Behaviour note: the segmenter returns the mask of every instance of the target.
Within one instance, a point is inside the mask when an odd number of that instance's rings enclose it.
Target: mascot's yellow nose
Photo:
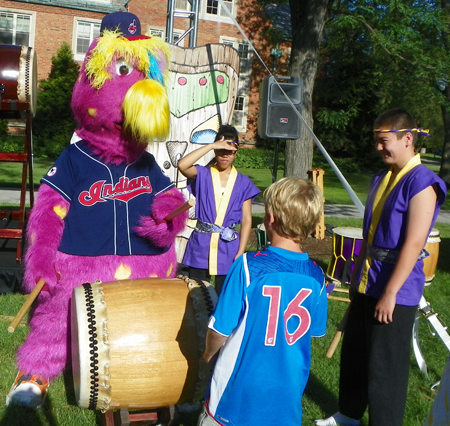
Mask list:
[[[163,140],[168,136],[170,125],[170,111],[167,93],[163,85],[154,80],[148,79],[137,81],[127,92],[122,105],[122,109],[124,116],[123,128],[125,132],[131,135],[137,141],[143,144],[147,145],[149,141],[159,140]]]
[[[93,117],[91,118],[96,118],[97,116],[97,109],[95,108],[88,108],[88,112],[89,116]]]

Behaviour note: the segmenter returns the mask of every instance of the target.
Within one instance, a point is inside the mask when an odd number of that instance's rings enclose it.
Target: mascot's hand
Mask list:
[[[184,228],[188,215],[187,211],[177,216],[170,221],[165,221],[164,218],[170,213],[185,202],[184,198],[180,192],[175,188],[157,196],[154,201],[152,207],[152,215],[149,217],[142,217],[139,222],[139,226],[135,227],[134,229],[138,235],[149,240],[153,244],[158,247],[165,247],[170,245],[174,242],[175,238]]]
[[[25,257],[25,271],[23,285],[25,292],[31,292],[40,278],[44,279],[46,284],[41,294],[46,293],[46,289],[51,289],[55,287],[57,283],[57,275],[54,264],[56,253],[58,249],[64,228],[64,222],[63,220],[69,209],[69,203],[58,193],[53,189],[43,183],[39,190],[35,204],[31,212],[27,228],[27,241],[28,245]]]
[[[39,295],[39,300],[46,299],[50,294],[52,289],[57,285],[58,277],[54,267],[54,263],[45,261],[44,259],[51,259],[55,254],[50,250],[42,247],[39,251],[39,257],[43,260],[35,265],[34,263],[32,268],[26,268],[24,276],[23,285],[24,290],[29,294],[33,290],[40,278],[43,278],[45,283]],[[27,256],[24,260],[27,261]]]

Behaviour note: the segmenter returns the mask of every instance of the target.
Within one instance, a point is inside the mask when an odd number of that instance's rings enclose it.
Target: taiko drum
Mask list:
[[[6,45],[0,45],[0,95],[2,102],[1,109],[8,110],[29,110],[34,117],[36,111],[37,95],[37,62],[35,50],[31,47],[26,46]]]
[[[331,259],[327,269],[326,277],[333,283],[338,284],[349,284],[354,265],[355,260],[359,253],[363,240],[362,233],[362,229],[356,228],[337,227],[332,230],[332,250]]]
[[[425,285],[430,285],[434,278],[438,260],[439,256],[439,248],[441,239],[440,238],[440,234],[438,229],[433,228],[429,235],[426,242],[425,248],[430,254],[430,256],[424,259],[423,262],[424,265],[423,268],[425,275]]]
[[[105,283],[85,284],[74,289],[71,305],[72,347],[72,361],[75,396],[80,407],[105,411],[118,408],[143,409],[161,408],[185,402],[195,402],[202,399],[210,371],[202,359],[208,319],[217,300],[217,296],[212,286],[205,282],[183,279],[150,279],[128,280]]]

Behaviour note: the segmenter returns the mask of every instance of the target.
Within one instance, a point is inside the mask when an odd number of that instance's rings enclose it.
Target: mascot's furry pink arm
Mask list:
[[[24,373],[42,376],[50,380],[62,372],[67,363],[70,349],[68,340],[69,304],[73,288],[87,282],[154,277],[170,278],[176,275],[175,237],[184,228],[188,213],[182,214],[167,223],[165,216],[184,202],[183,196],[170,183],[155,196],[155,183],[145,177],[132,178],[122,177],[120,183],[112,181],[110,185],[96,176],[91,187],[70,196],[52,179],[63,169],[59,159],[43,180],[28,225],[29,246],[25,258],[24,290],[30,292],[42,276],[46,283],[30,321],[30,332],[25,342],[18,352],[18,367]],[[76,133],[83,141],[67,148],[66,165],[71,161],[71,155],[81,153],[82,160],[91,161],[85,171],[98,165],[109,170],[125,169],[127,174],[134,166],[140,173],[142,158],[153,158],[146,150],[148,140],[160,140],[167,136],[170,116],[166,92],[163,85],[168,63],[168,48],[163,41],[151,37],[130,41],[116,32],[104,31],[102,36],[95,40],[89,50],[73,92],[72,107],[79,126]],[[77,225],[79,210],[75,213],[74,203],[79,199],[89,206],[100,206],[115,202],[119,205],[128,205],[141,197],[143,192],[152,198],[150,204],[145,207],[146,213],[129,225],[129,234],[134,234],[135,240],[145,239],[157,254],[130,253],[126,255],[113,252],[96,255],[62,251],[61,244],[70,240],[69,226]],[[111,234],[115,228],[105,220],[104,229],[97,230],[94,224],[86,223],[87,233],[100,231],[98,235]],[[168,180],[155,163],[150,170],[162,179]],[[71,163],[70,177],[76,182],[78,166]],[[114,218],[119,208],[114,204]],[[79,172],[80,177],[85,178],[86,173]]]

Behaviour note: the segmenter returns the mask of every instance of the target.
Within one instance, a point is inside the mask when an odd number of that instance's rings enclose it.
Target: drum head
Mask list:
[[[363,237],[361,228],[355,228],[337,227],[332,230],[333,234],[335,234],[344,237],[354,239],[362,239]]]
[[[429,235],[431,237],[439,237],[440,234],[438,229],[434,228],[433,227]]]

